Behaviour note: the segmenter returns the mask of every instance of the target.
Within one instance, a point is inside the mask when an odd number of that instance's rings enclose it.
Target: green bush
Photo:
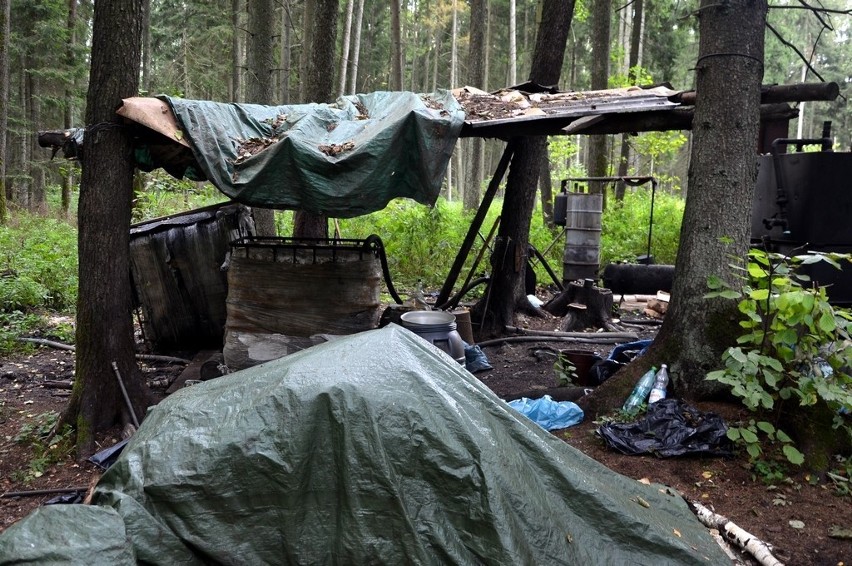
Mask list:
[[[846,435],[852,433],[839,414],[852,408],[852,376],[848,373],[852,363],[852,313],[829,304],[825,287],[811,286],[810,278],[800,272],[800,267],[823,261],[840,268],[839,262],[852,259],[849,255],[811,253],[792,258],[755,249],[749,252],[747,265],[732,265],[740,281],[734,286],[715,276],[708,279],[710,290],[706,297],[737,300],[742,319],[739,324],[743,330],[735,346],[728,348],[723,355],[724,369],[708,373],[707,379],[725,383],[749,410],[768,416],[766,421],[760,421],[750,427],[732,427],[727,434],[731,439],[743,443],[753,460],[762,455],[764,443],[780,440],[783,453],[791,463],[802,464],[803,456],[777,426],[784,404],[787,410],[823,403],[838,416],[833,424]]]
[[[649,187],[644,186],[626,191],[623,201],[619,203],[610,195],[607,200],[607,207],[602,216],[601,257],[601,265],[619,261],[633,262],[639,256],[647,253],[651,202],[651,192]],[[654,201],[654,213],[651,246],[651,253],[658,264],[674,264],[676,258],[685,201],[678,195],[657,191]]]
[[[20,212],[14,215],[6,225],[0,227],[0,247],[3,251],[0,257],[0,310],[8,312],[16,310],[24,311],[34,309],[45,308],[57,311],[73,311],[76,305],[77,293],[77,237],[75,228],[64,222]]]

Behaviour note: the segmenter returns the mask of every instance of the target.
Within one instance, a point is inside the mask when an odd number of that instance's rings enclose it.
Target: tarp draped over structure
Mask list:
[[[312,347],[296,354],[180,390],[149,411],[140,429],[95,489],[94,504],[120,514],[136,560],[154,564],[649,564],[724,564],[728,560],[680,496],[659,485],[647,485],[612,472],[517,413],[447,355],[406,329],[393,325]],[[32,544],[45,552],[73,550],[76,536],[90,546],[91,529],[107,522],[114,525],[101,535],[114,541],[103,546],[120,554],[125,537],[110,515],[93,524],[85,507],[77,517],[64,516],[65,546],[58,550],[42,529],[51,526],[32,516],[0,536],[0,554]],[[15,544],[7,541],[14,528]],[[97,555],[84,562],[99,563]]]
[[[188,141],[198,164],[206,176],[219,190],[240,203],[273,208],[298,209],[334,217],[352,217],[380,210],[393,198],[406,197],[430,206],[436,201],[447,166],[464,120],[464,112],[449,92],[443,91],[429,95],[406,92],[378,92],[341,97],[334,104],[310,104],[275,106],[188,100],[163,96],[174,114],[182,133],[178,138]]]

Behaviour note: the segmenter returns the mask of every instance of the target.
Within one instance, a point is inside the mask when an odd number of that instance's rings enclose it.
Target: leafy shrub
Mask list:
[[[185,211],[203,207],[228,200],[227,196],[222,193],[210,183],[198,183],[186,179],[178,180],[159,169],[146,175],[146,185],[145,190],[136,193],[133,200],[132,222],[140,222],[173,214],[177,211]]]
[[[0,257],[0,310],[7,311],[46,308],[61,311],[70,311],[75,308],[77,296],[77,276],[76,229],[64,222],[20,212],[15,215],[6,226],[0,226],[0,247],[3,251]]]
[[[623,202],[617,202],[614,197],[607,198],[607,207],[602,216],[601,255],[601,265],[619,261],[634,262],[638,256],[647,254],[651,201],[651,192],[650,187],[644,186],[625,191]],[[658,191],[654,199],[654,214],[652,230],[651,252],[658,264],[673,264],[676,258],[684,207],[684,201],[680,196]]]
[[[43,475],[46,470],[63,460],[70,454],[73,448],[73,433],[70,427],[66,426],[55,434],[51,435],[59,417],[57,412],[46,412],[31,417],[31,421],[22,426],[18,434],[13,438],[13,442],[31,447],[33,451],[33,456],[26,471],[18,472],[16,480],[28,482]]]
[[[738,346],[729,347],[723,355],[724,369],[709,373],[706,378],[729,385],[733,394],[741,399],[749,410],[779,415],[782,403],[795,403],[799,406],[810,406],[822,402],[835,412],[852,410],[852,342],[850,338],[852,314],[829,304],[825,287],[805,287],[810,278],[798,272],[801,266],[824,261],[840,269],[839,260],[850,260],[850,255],[813,253],[795,257],[788,257],[754,249],[749,252],[746,266],[732,265],[741,283],[737,289],[717,277],[709,278],[708,285],[712,290],[706,297],[720,297],[738,301],[738,308],[743,317],[739,324],[745,332],[737,339]],[[732,440],[744,442],[751,457],[756,459],[761,451],[757,433],[763,432],[769,440],[781,440],[784,454],[791,463],[802,463],[803,457],[774,423],[761,421],[753,427],[734,427],[728,432]],[[839,428],[844,424],[839,415],[834,424]]]

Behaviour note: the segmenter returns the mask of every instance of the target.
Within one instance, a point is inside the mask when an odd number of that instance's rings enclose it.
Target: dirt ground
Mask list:
[[[644,479],[674,487],[688,500],[700,502],[771,545],[775,556],[785,564],[834,566],[852,563],[852,494],[841,495],[831,481],[797,472],[777,485],[769,487],[754,477],[746,458],[740,455],[732,458],[697,457],[662,459],[651,456],[625,456],[607,448],[595,434],[598,424],[587,419],[577,426],[554,433],[561,439],[612,469],[634,479]],[[15,441],[24,426],[37,422],[43,413],[62,411],[67,401],[69,390],[48,386],[52,383],[73,380],[73,353],[41,346],[35,353],[0,360],[0,532],[58,493],[9,497],[12,492],[75,488],[86,489],[99,478],[98,468],[89,463],[77,463],[69,456],[58,458],[59,462],[40,472],[34,471],[37,458],[31,446]],[[578,344],[542,341],[513,343],[483,347],[493,369],[475,375],[487,386],[504,399],[553,391],[558,386],[553,353],[563,349],[581,349],[605,356],[614,346],[588,343]],[[147,380],[161,396],[182,370],[182,365],[159,363],[142,365]],[[695,404],[700,410],[718,413],[730,424],[747,416],[736,404]],[[522,319],[517,325],[537,329],[555,329],[555,320]],[[99,440],[104,448],[119,441],[120,430]],[[644,337],[653,335],[654,325],[637,329]],[[582,389],[574,388],[565,397],[583,394]],[[633,312],[623,312],[624,317],[642,316]]]

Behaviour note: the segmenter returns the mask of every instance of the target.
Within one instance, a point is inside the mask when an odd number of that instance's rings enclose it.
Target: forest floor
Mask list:
[[[773,485],[764,484],[761,474],[751,468],[744,454],[729,458],[713,457],[685,457],[664,459],[651,456],[629,456],[613,451],[594,433],[599,424],[587,417],[581,424],[555,433],[559,438],[613,470],[631,478],[664,484],[679,490],[688,501],[698,501],[769,544],[778,560],[791,565],[828,565],[852,564],[852,499],[848,484],[793,470]],[[92,463],[76,463],[61,447],[39,449],[34,431],[46,414],[60,412],[65,407],[70,391],[46,386],[46,382],[73,380],[74,353],[43,347],[31,354],[0,359],[0,532],[58,493],[9,497],[10,492],[91,487],[101,472]],[[498,345],[482,348],[494,369],[475,375],[499,396],[506,400],[558,387],[552,355],[542,354],[555,348],[593,351],[605,356],[613,346],[586,344],[579,345],[541,341]],[[182,370],[182,366],[158,363],[142,365],[145,376],[161,398]],[[720,403],[694,403],[697,409],[718,414],[729,424],[749,417],[739,405]],[[523,319],[517,325],[540,330],[555,330],[555,320]],[[103,448],[120,441],[120,430],[98,440]],[[649,329],[643,336],[654,335]]]

